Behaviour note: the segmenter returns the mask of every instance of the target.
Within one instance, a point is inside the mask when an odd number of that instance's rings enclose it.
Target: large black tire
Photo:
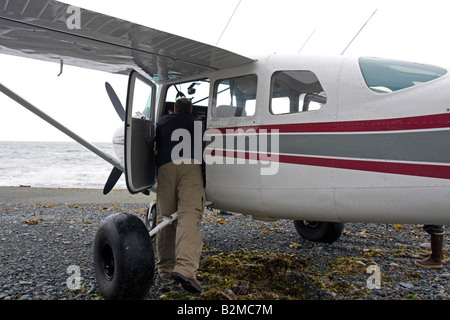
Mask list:
[[[144,297],[148,292],[153,282],[154,271],[155,267],[154,254],[151,240],[147,229],[142,221],[137,217],[129,214],[121,213],[117,213],[105,218],[100,224],[95,237],[94,246],[94,265],[97,282],[100,293],[104,298],[109,300],[124,299],[138,299]]]
[[[325,222],[311,221],[295,220],[294,223],[295,228],[299,235],[304,239],[315,242],[333,243],[340,237],[344,228],[344,224],[335,222]]]

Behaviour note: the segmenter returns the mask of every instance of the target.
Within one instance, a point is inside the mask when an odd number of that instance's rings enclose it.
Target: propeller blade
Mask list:
[[[106,90],[111,101],[117,113],[122,121],[126,120],[125,119],[125,111],[117,95],[111,85],[107,82],[105,82],[105,84]]]
[[[103,190],[103,194],[105,195],[109,193],[113,188],[121,176],[123,172],[115,167],[114,167],[110,174],[106,183]]]

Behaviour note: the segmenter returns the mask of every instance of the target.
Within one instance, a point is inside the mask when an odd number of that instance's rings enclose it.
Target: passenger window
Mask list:
[[[282,71],[274,73],[272,80],[271,101],[270,110],[272,114],[285,114],[319,110],[325,105],[327,100],[326,95],[319,81],[314,73],[310,71]]]
[[[212,114],[213,118],[221,118],[240,117],[251,116],[255,114],[256,104],[257,80],[257,75],[249,75],[245,76],[220,80],[216,82],[214,93],[214,100]]]

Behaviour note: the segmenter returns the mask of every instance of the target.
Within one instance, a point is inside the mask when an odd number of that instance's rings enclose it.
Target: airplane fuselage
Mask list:
[[[445,69],[389,60],[367,58],[283,56],[272,55],[248,64],[199,76],[182,82],[207,78],[210,84],[208,110],[204,119],[207,129],[204,139],[208,143],[205,151],[207,199],[214,203],[215,208],[247,214],[260,219],[284,219],[347,222],[414,223],[447,224],[450,220],[450,156],[448,146],[450,139],[450,93],[450,78]],[[158,87],[158,100],[157,118],[163,114],[163,108],[167,101],[167,89],[176,82],[168,82]],[[225,100],[219,98],[223,84],[231,87]],[[232,109],[232,113],[223,113],[225,109]]]

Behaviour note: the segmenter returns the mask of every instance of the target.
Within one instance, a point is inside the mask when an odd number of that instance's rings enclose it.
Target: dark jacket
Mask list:
[[[184,158],[194,159],[195,155],[195,144],[200,142],[200,150],[203,152],[202,144],[203,140],[203,129],[200,121],[190,114],[184,113],[176,113],[174,114],[165,115],[159,119],[156,129],[156,148],[157,152],[156,157],[156,167],[158,168],[162,165],[177,159],[172,159],[172,151],[174,147],[177,147],[179,159]],[[181,148],[182,146],[186,146],[188,143],[179,137],[176,141],[172,141],[172,134],[177,129],[184,129],[189,133],[190,143],[190,154],[187,154],[189,150],[185,150],[188,148]],[[196,122],[202,129],[200,134],[194,135],[194,128]],[[203,161],[200,157],[199,161]],[[202,157],[202,152],[199,156]]]

